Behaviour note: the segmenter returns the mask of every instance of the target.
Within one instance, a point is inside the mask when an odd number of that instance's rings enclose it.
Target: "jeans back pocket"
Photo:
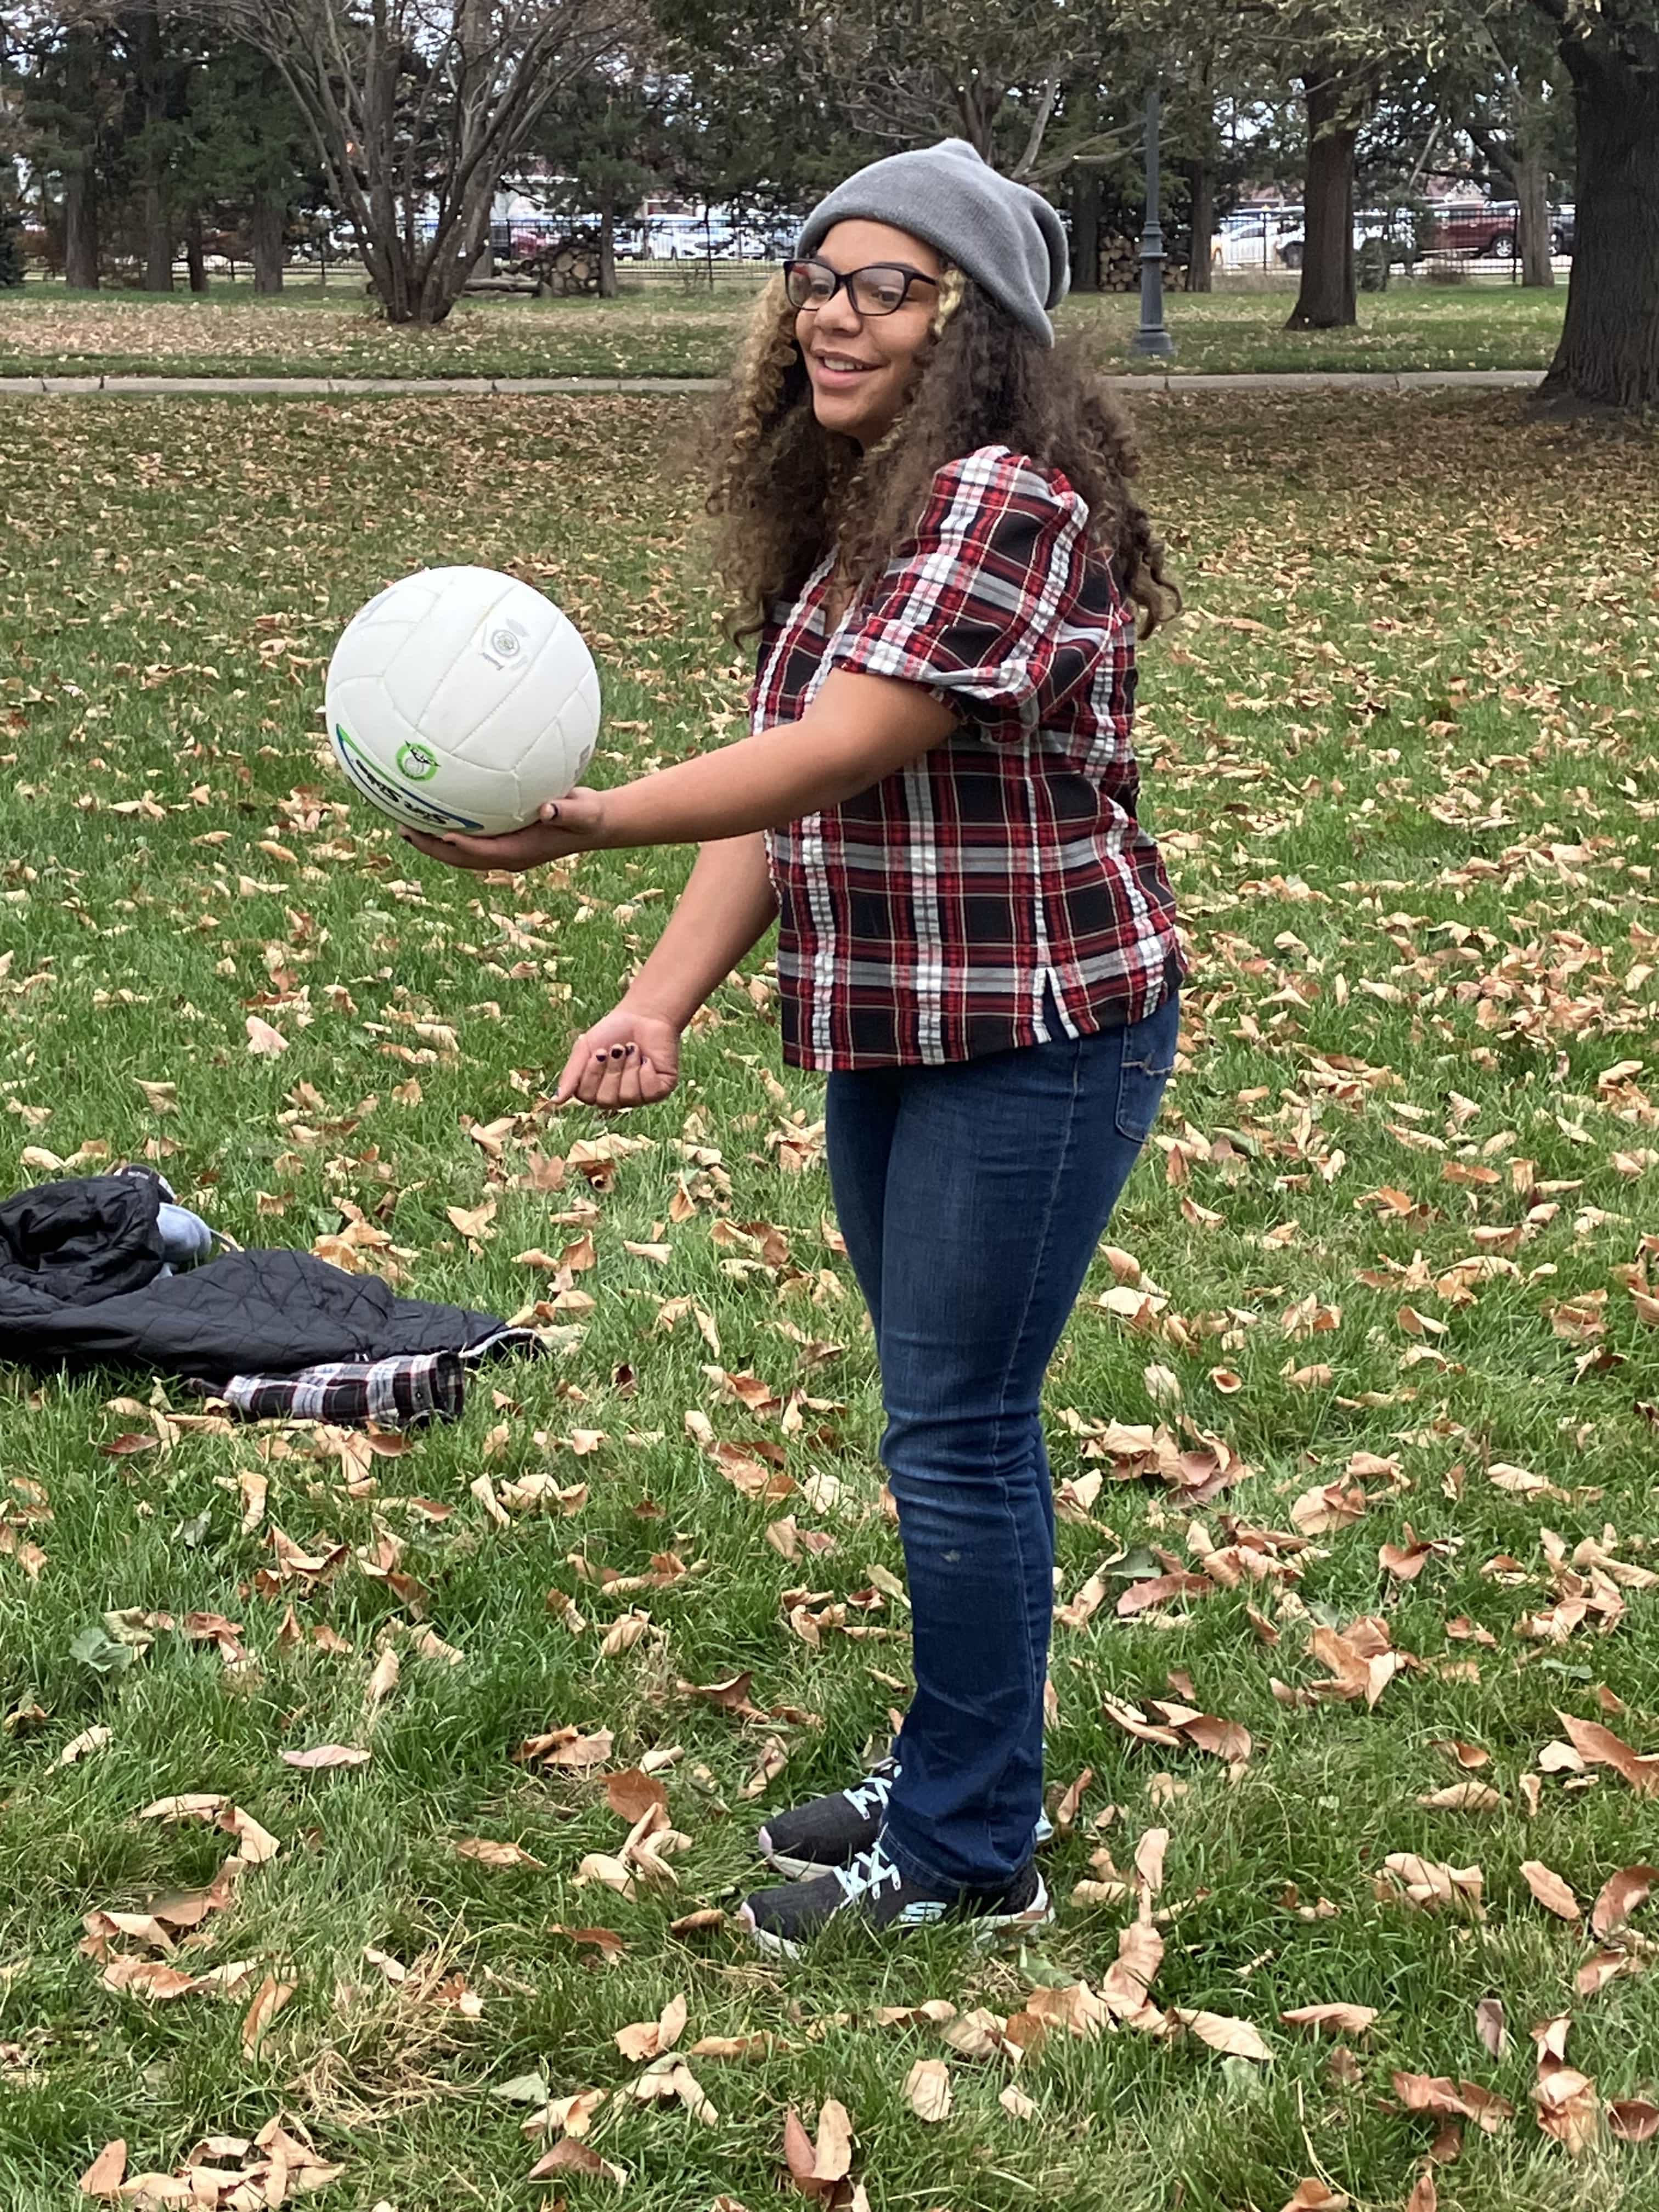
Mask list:
[[[1179,996],[1172,993],[1150,1016],[1122,1030],[1115,1125],[1121,1138],[1143,1145],[1154,1127],[1174,1065],[1179,1028]]]

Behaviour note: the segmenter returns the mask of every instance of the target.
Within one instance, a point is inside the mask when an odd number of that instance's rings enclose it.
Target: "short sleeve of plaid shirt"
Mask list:
[[[831,667],[919,683],[960,714],[957,730],[914,762],[853,799],[769,835],[768,850],[780,904],[779,968],[786,1059],[823,1070],[945,1062],[1127,1024],[1153,1012],[1182,974],[1172,896],[1158,847],[1136,820],[1139,776],[1133,752],[1134,623],[1106,560],[1088,541],[1086,508],[1063,474],[993,446],[941,468],[915,535],[831,630],[825,605],[832,562],[822,563],[792,605],[778,607],[763,635],[751,706],[756,731],[799,720]]]

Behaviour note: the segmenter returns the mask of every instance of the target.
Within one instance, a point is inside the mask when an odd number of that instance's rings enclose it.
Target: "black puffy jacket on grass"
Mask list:
[[[145,1170],[45,1183],[0,1203],[0,1359],[35,1368],[105,1364],[222,1382],[240,1373],[286,1374],[331,1361],[365,1361],[424,1352],[465,1350],[502,1328],[498,1317],[453,1306],[399,1298],[377,1277],[351,1275],[307,1253],[276,1249],[228,1253],[185,1273],[167,1275],[157,1217],[163,1194],[160,1179]]]

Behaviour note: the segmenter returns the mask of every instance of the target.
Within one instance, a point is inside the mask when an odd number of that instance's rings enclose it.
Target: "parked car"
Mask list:
[[[1512,259],[1516,252],[1517,210],[1514,204],[1485,204],[1444,206],[1436,210],[1423,242],[1423,251],[1441,255],[1457,253],[1472,257]]]
[[[1357,252],[1369,240],[1388,239],[1390,264],[1404,264],[1412,259],[1415,248],[1412,218],[1407,210],[1361,212],[1355,219],[1352,235]],[[1305,228],[1300,225],[1286,231],[1277,240],[1277,256],[1284,268],[1299,271],[1305,256]]]

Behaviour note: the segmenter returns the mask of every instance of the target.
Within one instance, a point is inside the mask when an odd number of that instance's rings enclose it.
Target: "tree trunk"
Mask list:
[[[1522,284],[1528,288],[1547,288],[1554,285],[1548,188],[1550,177],[1543,156],[1535,150],[1519,151],[1514,167],[1517,205],[1516,248],[1521,262]]]
[[[975,72],[975,82],[957,86],[956,100],[963,135],[988,164],[993,161],[995,124],[1005,100],[1001,92],[979,82]]]
[[[1212,250],[1215,223],[1215,173],[1212,163],[1206,158],[1189,161],[1185,165],[1191,188],[1192,240],[1185,286],[1188,292],[1209,293],[1212,289]]]
[[[88,131],[87,143],[64,164],[64,256],[65,284],[73,289],[96,289],[100,283],[98,219],[95,162],[94,85],[96,50],[92,33],[76,28],[67,34],[65,62],[65,100]]]
[[[284,235],[287,210],[282,197],[269,191],[256,193],[250,206],[249,236],[255,294],[268,295],[279,293],[283,289]]]
[[[152,8],[139,12],[135,47],[135,68],[143,105],[143,125],[141,194],[145,255],[144,290],[150,292],[173,291],[173,235],[167,191],[168,162],[164,133],[167,121],[167,86],[159,9]]]
[[[1357,292],[1353,241],[1354,159],[1358,129],[1351,90],[1335,64],[1328,59],[1310,66],[1304,75],[1309,130],[1304,255],[1298,297],[1286,327],[1294,330],[1327,329],[1356,325]]]
[[[1099,247],[1102,191],[1100,172],[1091,166],[1074,169],[1072,201],[1072,290],[1096,294],[1100,290]]]
[[[173,289],[173,244],[172,227],[162,186],[158,180],[152,179],[145,183],[143,192],[144,234],[146,246],[144,290],[150,292],[171,292]]]
[[[1635,31],[1618,34],[1596,29],[1588,37],[1564,37],[1561,53],[1574,82],[1577,139],[1576,238],[1563,335],[1540,395],[1547,402],[1577,401],[1627,410],[1659,406],[1659,39]]]
[[[199,210],[192,210],[185,221],[185,242],[189,287],[192,295],[204,295],[209,289],[205,270],[202,220]]]
[[[619,295],[615,248],[615,191],[608,188],[600,196],[599,211],[600,218],[598,280],[599,296],[604,299],[614,299]]]
[[[76,289],[97,289],[100,281],[97,216],[93,179],[88,167],[66,167],[64,176],[64,270],[66,285]]]

